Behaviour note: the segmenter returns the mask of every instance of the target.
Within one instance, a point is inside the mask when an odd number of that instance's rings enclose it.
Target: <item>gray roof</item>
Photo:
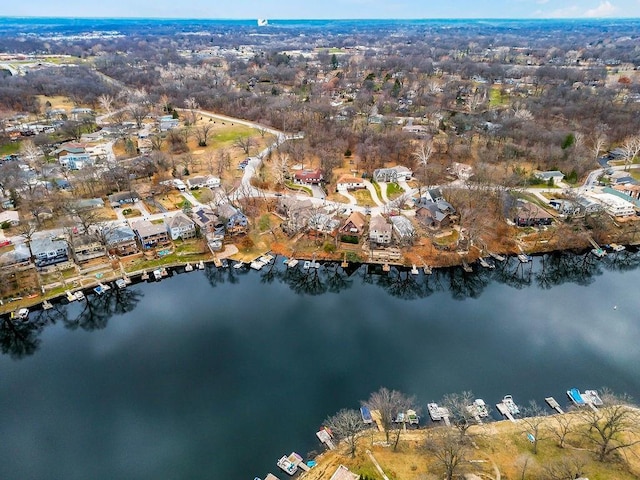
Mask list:
[[[145,220],[140,220],[132,223],[132,228],[137,232],[139,236],[143,238],[157,235],[162,233],[166,233],[166,229],[164,223],[160,224],[154,224],[149,221]]]
[[[191,226],[191,227],[195,226],[194,221],[182,212],[179,212],[167,220],[167,226],[172,229],[174,228],[178,228],[186,226]]]
[[[415,230],[410,220],[403,216],[391,216],[390,220],[398,234],[404,237],[409,237],[415,235]]]
[[[32,239],[31,242],[31,249],[34,255],[47,252],[53,251],[64,248],[66,251],[67,247],[67,242],[64,240],[55,240],[49,237],[40,237],[42,238]]]
[[[112,230],[106,234],[106,240],[108,244],[115,244],[133,240],[135,239],[135,234],[133,230],[128,226],[121,226]]]

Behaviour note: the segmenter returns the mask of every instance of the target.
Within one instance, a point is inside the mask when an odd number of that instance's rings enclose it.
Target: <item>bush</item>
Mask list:
[[[333,253],[337,250],[336,249],[335,245],[331,242],[328,241],[324,243],[323,247],[323,251],[326,253]]]
[[[358,244],[358,237],[353,235],[342,235],[340,241],[341,239],[341,242],[352,244]]]

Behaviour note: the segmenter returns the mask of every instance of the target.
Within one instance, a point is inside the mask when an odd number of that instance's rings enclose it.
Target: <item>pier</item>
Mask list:
[[[499,413],[512,422],[516,422],[515,418],[514,418],[509,409],[504,403],[501,402],[496,404],[496,407]]]
[[[551,409],[555,410],[556,411],[561,414],[565,413],[564,412],[557,401],[552,397],[545,397],[545,401]]]

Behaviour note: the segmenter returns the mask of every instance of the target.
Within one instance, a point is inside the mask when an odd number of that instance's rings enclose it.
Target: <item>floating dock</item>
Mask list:
[[[480,265],[485,268],[492,269],[496,268],[494,264],[487,261],[487,259],[481,257],[479,260]]]
[[[185,272],[190,272],[194,270],[194,267],[189,263],[188,262],[185,266]]]
[[[53,308],[53,306],[48,300],[44,300],[42,303],[42,306],[43,310],[48,310],[52,308]]]
[[[489,252],[489,255],[496,260],[500,262],[504,262],[506,259],[505,257],[499,254],[495,253]]]
[[[523,253],[517,255],[518,260],[522,263],[527,263],[531,261],[531,257]]]
[[[515,423],[515,419],[511,413],[509,409],[504,403],[501,402],[496,404],[496,407],[499,413],[501,414],[510,421]]]
[[[71,302],[75,301],[76,299],[75,295],[69,291],[67,290],[65,293],[65,295],[68,301]]]
[[[332,437],[328,430],[326,428],[322,428],[322,429],[317,432],[316,433],[316,437],[317,436],[321,443],[325,444],[329,450],[333,450],[336,448],[334,443],[333,442]]]
[[[222,267],[222,263],[220,259],[216,256],[214,256],[213,261],[214,264],[216,268],[220,268]]]
[[[552,397],[545,397],[545,401],[551,409],[555,410],[556,411],[561,414],[565,413],[564,412],[557,401]]]
[[[449,421],[450,414],[449,410],[445,407],[441,407],[436,403],[429,403],[427,406],[429,414],[433,422],[434,421],[444,421],[445,425],[450,426],[450,419]]]
[[[413,275],[418,275],[419,273],[417,266],[414,264],[413,264],[411,269],[410,272]]]
[[[288,260],[287,265],[288,268],[293,268],[298,265],[299,261],[298,259],[292,258]]]
[[[462,263],[462,267],[465,273],[472,273],[473,271],[472,267],[465,261],[467,260],[463,260]]]

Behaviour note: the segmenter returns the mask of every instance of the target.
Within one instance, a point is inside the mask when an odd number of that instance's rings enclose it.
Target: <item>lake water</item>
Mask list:
[[[492,406],[509,392],[520,405],[552,395],[564,404],[566,389],[607,387],[640,398],[640,333],[639,310],[640,254],[624,252],[598,262],[593,257],[564,254],[536,258],[533,265],[520,265],[514,258],[496,268],[465,275],[459,268],[415,276],[394,270],[384,276],[362,267],[348,276],[337,264],[310,273],[285,271],[280,261],[274,271],[207,270],[177,275],[157,283],[139,284],[98,297],[90,296],[87,304],[58,305],[50,312],[33,312],[27,325],[1,325],[0,385],[0,478],[4,479],[247,479],[277,472],[276,461],[282,454],[320,450],[314,434],[325,418],[343,407],[356,407],[381,385],[417,396],[425,418],[426,403],[449,393],[471,390]]]

